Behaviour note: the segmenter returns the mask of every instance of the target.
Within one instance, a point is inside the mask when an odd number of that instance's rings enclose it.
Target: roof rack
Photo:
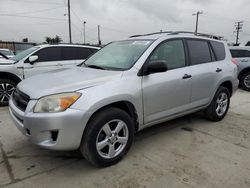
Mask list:
[[[145,34],[139,35],[135,35],[128,37],[131,38],[143,36],[148,36],[158,34],[166,34],[170,35],[185,34],[192,34],[196,36],[199,36],[206,37],[219,40],[223,39],[223,37],[222,36],[210,34],[200,33],[185,31],[164,31],[160,32],[157,32]]]

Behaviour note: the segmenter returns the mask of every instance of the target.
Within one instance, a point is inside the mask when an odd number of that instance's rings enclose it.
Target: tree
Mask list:
[[[58,36],[57,34],[55,38],[47,37],[45,39],[48,44],[57,44],[63,41],[60,36]]]

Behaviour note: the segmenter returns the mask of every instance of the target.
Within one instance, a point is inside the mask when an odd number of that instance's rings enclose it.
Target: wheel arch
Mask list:
[[[238,75],[238,79],[241,80],[241,77],[248,72],[250,72],[250,67],[248,67],[240,71],[240,73]]]
[[[229,81],[225,81],[220,84],[220,86],[227,88],[229,90],[230,96],[231,97],[233,93],[233,86],[232,82],[228,80]]]
[[[21,78],[20,78],[14,74],[7,72],[1,72],[0,70],[0,79],[8,79],[14,81],[17,85],[21,80],[22,82]]]
[[[106,108],[114,107],[122,110],[126,112],[131,117],[134,122],[134,127],[136,133],[139,129],[139,127],[138,116],[137,111],[134,104],[129,101],[123,100],[119,101],[117,101],[104,105],[100,107],[91,114],[89,119],[88,120],[85,128],[84,131],[84,133],[87,127],[89,122],[93,119],[95,115]]]

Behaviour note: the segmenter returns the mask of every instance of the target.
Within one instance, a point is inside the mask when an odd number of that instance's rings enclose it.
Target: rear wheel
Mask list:
[[[240,84],[244,90],[249,91],[250,91],[250,72],[248,72],[244,74],[240,79]]]
[[[87,160],[96,166],[109,166],[114,164],[120,161],[125,154],[127,153],[130,148],[133,141],[134,133],[134,127],[133,122],[131,118],[125,111],[115,108],[107,108],[94,115],[94,116],[87,125],[85,134],[83,136],[82,142],[80,147],[80,151]]]
[[[207,109],[205,111],[206,116],[209,120],[214,121],[221,121],[225,116],[226,115],[229,108],[230,102],[230,94],[228,89],[224,87],[221,86],[217,91],[211,103]]]
[[[16,87],[16,83],[11,80],[7,79],[0,79],[0,106],[7,106],[9,101],[9,99],[13,91],[14,91]]]

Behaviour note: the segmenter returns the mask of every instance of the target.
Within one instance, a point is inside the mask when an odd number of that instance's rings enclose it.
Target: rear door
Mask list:
[[[195,108],[203,106],[209,103],[210,100],[218,81],[218,79],[216,69],[212,62],[216,59],[215,58],[212,54],[209,42],[207,40],[197,39],[186,39],[186,42],[189,54],[189,63],[191,71],[192,79],[192,84],[191,82],[192,87],[191,98],[190,108]]]
[[[60,66],[61,60],[61,48],[59,47],[45,47],[47,48],[43,48],[31,55],[36,55],[38,56],[38,60],[32,63],[29,62],[27,58],[25,61],[24,66],[24,72],[25,78],[42,73],[48,72],[54,70],[61,68],[63,68]]]

